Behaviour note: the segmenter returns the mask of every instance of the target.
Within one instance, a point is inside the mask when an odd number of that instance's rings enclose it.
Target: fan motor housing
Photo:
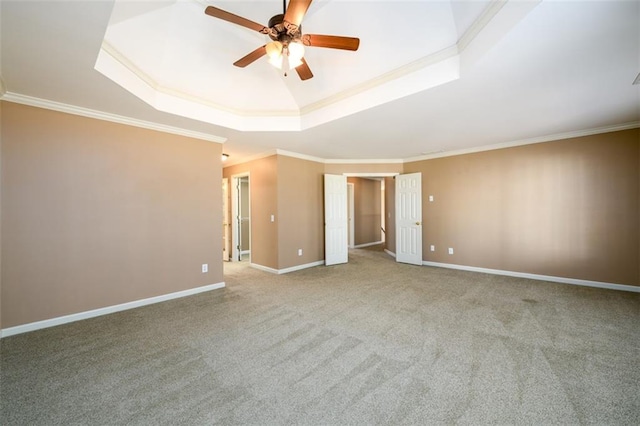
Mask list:
[[[285,23],[284,18],[284,14],[279,14],[272,17],[268,22],[268,28],[275,30],[269,33],[270,38],[275,41],[279,41],[285,45],[295,39],[299,39],[301,37],[301,33],[302,25],[298,26],[296,30],[292,32]]]

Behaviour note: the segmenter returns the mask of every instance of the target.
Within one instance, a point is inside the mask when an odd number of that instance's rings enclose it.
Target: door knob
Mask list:
[[[420,225],[420,222],[417,222],[414,224],[419,225]]]

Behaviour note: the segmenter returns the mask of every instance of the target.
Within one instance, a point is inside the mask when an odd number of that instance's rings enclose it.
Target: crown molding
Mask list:
[[[244,164],[277,155],[277,150],[273,149],[264,152],[246,157],[236,161],[232,161],[228,159],[223,163],[223,169],[235,166]]]
[[[167,133],[179,135],[221,144],[227,141],[227,138],[219,136],[185,129],[156,123],[90,109],[48,100],[15,93],[11,92],[7,92],[1,99],[5,101],[36,107],[47,109],[70,114],[112,122]]]
[[[129,71],[150,88],[156,92],[197,104],[243,117],[271,117],[273,116],[284,117],[299,116],[298,111],[290,110],[244,110],[223,105],[198,96],[161,85],[148,74],[143,71],[124,55],[109,43],[103,39],[101,50]]]
[[[405,161],[401,159],[326,159],[310,155],[279,149],[269,150],[262,153],[247,157],[239,161],[231,163],[225,162],[223,168],[226,168],[255,161],[264,158],[270,157],[274,155],[278,155],[310,161],[325,164],[349,164],[356,165],[379,164],[401,164]],[[369,172],[366,176],[373,176]]]
[[[403,159],[326,159],[319,157],[308,155],[280,149],[276,149],[276,154],[310,161],[326,164],[403,164]]]
[[[275,151],[277,155],[279,155],[296,158],[304,160],[316,162],[325,164],[326,160],[325,159],[318,157],[294,152],[280,149],[276,149]]]
[[[454,57],[458,55],[458,48],[456,44],[442,50],[418,59],[374,78],[361,83],[342,91],[304,106],[300,110],[300,115],[306,115],[312,112],[332,105],[360,94],[385,85],[386,84],[433,65]]]
[[[556,141],[573,138],[582,137],[631,129],[640,128],[640,121],[633,122],[576,131],[562,133],[502,143],[450,151],[446,151],[425,155],[407,158],[401,161],[404,163],[414,162],[453,156],[482,152],[513,147],[543,143]]]
[[[457,42],[458,51],[463,52],[475,37],[480,33],[505,5],[508,2],[504,0],[491,0],[479,17],[467,29]]]
[[[327,164],[401,164],[405,161],[401,159],[326,159],[324,162]]]
[[[550,142],[573,138],[633,129],[640,128],[640,121],[621,124],[549,135],[509,142],[449,151],[440,151],[430,154],[402,159],[324,159],[319,157],[278,149],[272,150],[249,157],[235,163],[223,165],[225,168],[239,164],[242,164],[275,155],[281,155],[326,164],[401,164],[440,158],[488,151],[513,147]],[[366,176],[374,176],[367,172]]]

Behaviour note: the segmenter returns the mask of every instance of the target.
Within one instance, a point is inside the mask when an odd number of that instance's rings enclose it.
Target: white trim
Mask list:
[[[347,172],[342,174],[345,176],[350,177],[364,177],[368,178],[375,177],[392,177],[400,175],[400,173],[398,172],[390,172],[368,173],[349,173]]]
[[[234,160],[227,159],[223,164],[223,169],[226,168],[238,165],[247,164],[251,162],[277,155],[276,150],[270,150],[265,152],[249,156],[238,160],[234,156]]]
[[[385,250],[383,251],[394,258],[396,257],[396,254],[387,249],[383,249]]]
[[[219,136],[151,122],[85,108],[48,100],[15,93],[7,92],[2,98],[2,100],[40,108],[91,118],[142,128],[189,137],[217,143],[223,143],[227,141],[227,138]]]
[[[251,253],[251,250],[241,250],[240,255],[243,256],[241,255],[246,255]]]
[[[295,266],[278,270],[278,274],[284,274],[313,267],[324,265],[325,261],[323,260],[319,260],[321,261],[317,261],[305,264]]]
[[[314,156],[281,149],[273,149],[265,152],[247,157],[234,163],[227,160],[224,165],[224,168],[246,163],[275,155],[280,155],[325,164],[357,164],[361,165],[374,164],[401,164],[405,161],[401,159],[325,159]],[[394,173],[361,173],[343,174],[350,176],[392,176],[400,174],[396,172]]]
[[[356,244],[353,248],[355,249],[368,247],[370,246],[379,245],[383,243],[383,241],[376,241],[378,242],[373,242],[357,245]]]
[[[2,338],[14,335],[51,327],[96,317],[153,304],[184,297],[225,287],[225,282],[218,283],[162,295],[105,307],[92,310],[49,319],[21,325],[7,328],[0,330],[0,337]]]
[[[636,121],[622,124],[582,130],[543,136],[515,141],[475,147],[451,151],[441,152],[403,159],[403,163],[415,162],[438,158],[454,156],[487,151],[534,144],[557,141],[565,139],[589,136],[599,134],[619,131],[632,129],[640,127],[640,121]]]
[[[415,60],[383,74],[321,99],[306,105],[300,108],[300,116],[304,116],[316,111],[338,103],[343,100],[352,98],[359,94],[365,93],[373,89],[382,87],[389,83],[398,81],[401,78],[427,68],[432,65],[442,63],[448,59],[457,57],[459,53],[457,43],[453,45]],[[389,99],[389,97],[382,103],[386,103],[398,98]],[[418,93],[414,91],[409,94]]]
[[[530,279],[544,281],[567,284],[584,286],[624,291],[640,293],[640,286],[635,286],[586,280],[562,277],[551,276],[528,273],[492,269],[454,264],[441,263],[437,262],[423,261],[423,266],[428,266],[437,267],[483,273]]]
[[[5,97],[3,96],[7,93],[6,89],[6,86],[3,79],[2,78],[1,74],[0,77],[0,99],[3,98]]]
[[[268,267],[258,264],[254,263],[250,263],[250,266],[256,269],[278,275],[284,274],[300,270],[307,269],[312,267],[324,265],[324,260],[320,260],[322,261],[317,261],[309,263],[282,269],[276,269]]]
[[[276,269],[265,266],[255,263],[250,262],[250,267],[266,272],[272,273],[274,274],[278,274],[278,270]]]
[[[467,29],[457,42],[458,51],[463,52],[465,49],[478,34],[486,27],[502,8],[507,3],[503,1],[491,0],[480,15]]]
[[[405,161],[401,159],[326,159],[323,163],[330,164],[401,164]]]
[[[325,159],[318,157],[280,149],[276,149],[274,154],[280,155],[326,164],[403,164],[403,159]],[[372,176],[372,174],[359,174],[361,175]],[[386,176],[390,174],[383,174]]]
[[[160,85],[156,80],[143,71],[124,55],[105,40],[103,40],[101,47],[101,51],[108,55],[126,69],[134,75],[143,83],[156,92],[175,97],[236,115],[241,116],[298,116],[298,110],[246,110],[230,107],[210,101],[208,99]],[[95,69],[111,78],[111,76],[104,73],[98,66],[103,58],[99,57]],[[113,78],[119,85],[121,83]]]
[[[280,155],[308,160],[326,164],[402,164],[440,158],[481,152],[533,144],[557,141],[565,139],[589,136],[599,134],[619,131],[640,128],[640,121],[636,121],[622,124],[562,133],[527,139],[450,151],[439,150],[436,152],[419,156],[402,159],[364,159],[360,160],[352,159],[326,159],[279,149],[267,151],[267,152],[248,157],[237,162],[224,162],[224,168],[246,163],[275,155]],[[388,173],[343,173],[343,175],[354,177],[364,176],[365,177],[374,177],[395,176],[401,174],[396,172]]]
[[[279,155],[296,158],[304,160],[316,162],[321,163],[325,163],[325,160],[321,158],[313,156],[289,151],[280,149],[276,149],[275,152],[278,156]]]

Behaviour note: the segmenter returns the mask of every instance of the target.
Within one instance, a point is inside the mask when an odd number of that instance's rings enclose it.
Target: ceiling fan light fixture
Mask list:
[[[282,58],[283,44],[278,41],[273,41],[268,43],[267,43],[265,47],[267,55],[269,58],[269,63],[270,63],[277,68],[280,69],[282,68]]]
[[[288,44],[288,54],[290,63],[292,68],[294,68],[302,63],[302,59],[304,55],[304,49],[303,44],[297,41],[293,41]],[[297,64],[295,66],[292,64]]]
[[[286,0],[283,0],[283,13],[274,16],[270,19],[267,27],[255,22],[213,6],[206,6],[205,14],[249,29],[269,37],[271,41],[251,52],[232,64],[237,67],[244,68],[263,56],[268,56],[270,63],[280,69],[285,69],[285,77],[289,70],[295,69],[302,82],[314,77],[304,57],[305,50],[303,45],[313,47],[319,47],[355,51],[359,49],[359,38],[329,35],[307,34],[302,33],[302,21],[309,7],[313,0],[290,0],[288,6]]]
[[[273,56],[269,58],[268,62],[275,67],[279,69],[282,69],[283,61],[283,56],[281,55],[276,55],[278,56]]]
[[[280,56],[282,52],[283,48],[283,44],[281,42],[277,41],[271,41],[265,45],[266,52],[269,57],[271,58],[275,56]]]

